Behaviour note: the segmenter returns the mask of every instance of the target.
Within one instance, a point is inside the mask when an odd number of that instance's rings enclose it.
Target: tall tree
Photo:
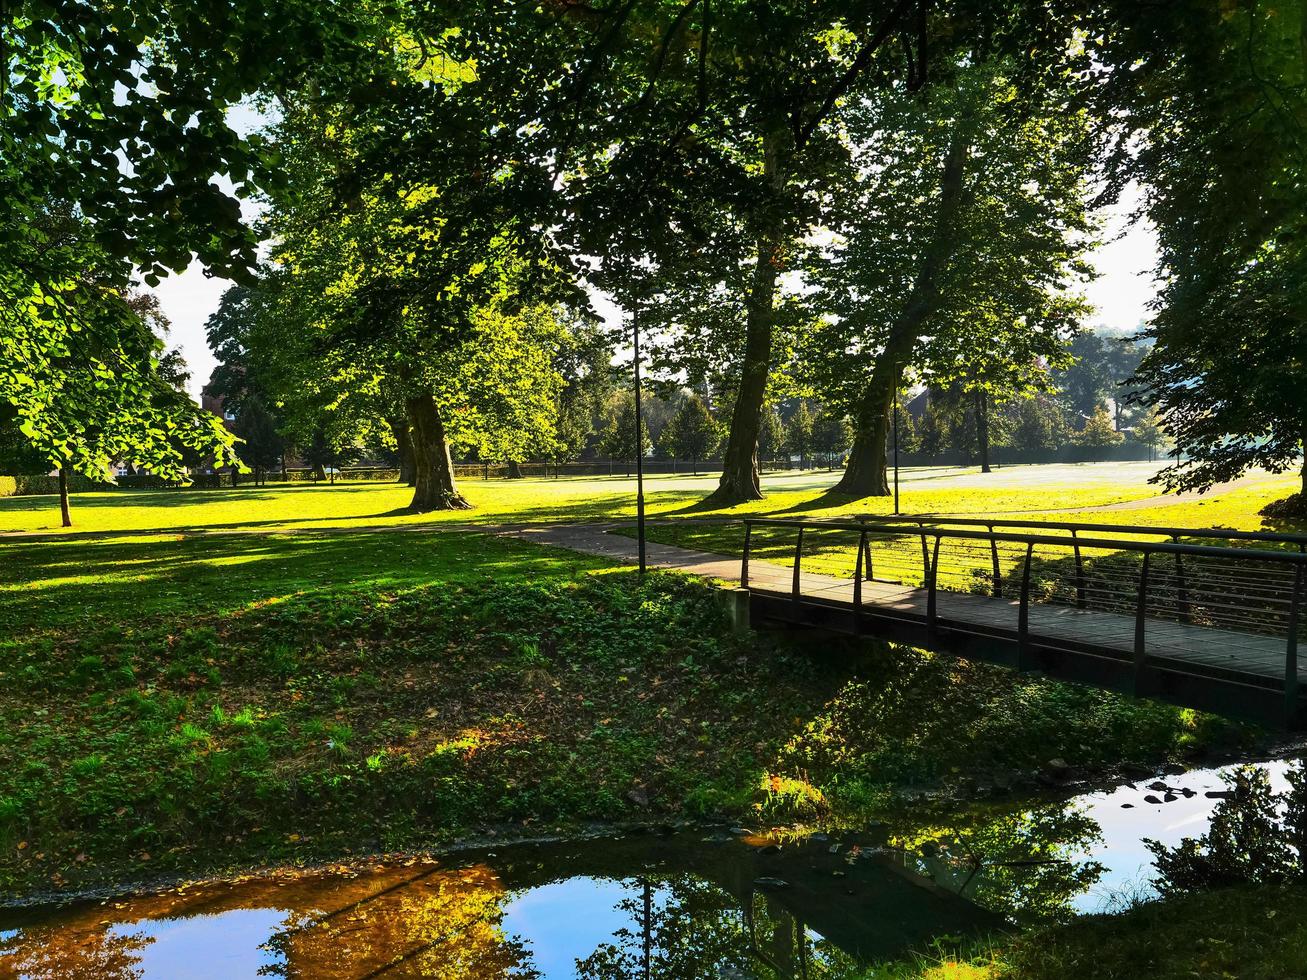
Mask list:
[[[784,425],[775,406],[771,404],[766,404],[763,410],[759,433],[759,456],[761,461],[776,460],[786,449]]]
[[[391,398],[403,405],[414,466],[414,510],[466,508],[454,476],[450,450],[461,421],[454,416],[475,386],[481,406],[477,427],[462,427],[463,445],[472,445],[496,429],[494,452],[512,458],[552,448],[552,425],[524,425],[508,411],[554,395],[556,372],[545,370],[531,387],[505,375],[524,370],[535,349],[521,338],[549,318],[539,310],[567,279],[542,253],[548,241],[539,205],[552,195],[548,161],[527,146],[546,79],[537,77],[531,49],[506,50],[505,45],[524,44],[535,18],[527,14],[510,38],[482,8],[405,8],[391,27],[395,41],[372,65],[382,82],[366,101],[322,98],[309,89],[286,99],[273,141],[287,160],[294,192],[276,197],[267,225],[278,243],[272,255],[284,280],[279,316],[307,340],[317,363],[317,390],[339,412],[354,403],[357,417],[394,417]],[[498,333],[507,356],[493,363],[499,374],[468,375],[469,360],[485,366],[484,343]],[[487,384],[495,377],[506,383],[504,401]]]
[[[734,396],[721,480],[712,498],[721,504],[760,498],[757,451],[761,415],[776,354],[778,300],[785,271],[797,268],[809,232],[818,222],[847,161],[835,118],[855,87],[887,84],[907,61],[907,87],[923,85],[934,50],[928,43],[929,6],[919,0],[826,0],[759,4],[679,1],[620,4],[604,55],[589,64],[604,81],[593,115],[590,218],[582,224],[594,241],[589,253],[602,256],[604,284],[630,302],[648,301],[665,284],[689,276],[702,296],[726,284],[740,293],[732,315],[716,318],[725,333]]]
[[[852,428],[846,417],[822,405],[813,419],[811,440],[814,450],[825,456],[828,468],[833,468],[835,461],[850,447],[853,437]]]
[[[849,411],[856,435],[839,491],[856,496],[887,495],[886,457],[893,400],[911,366],[945,384],[964,376],[980,389],[1035,378],[1038,359],[1055,357],[1082,307],[1069,291],[1085,270],[1078,257],[1089,241],[1084,191],[1089,149],[1084,115],[1069,111],[1056,88],[1028,97],[1013,83],[1011,64],[977,64],[962,70],[950,91],[937,86],[922,97],[887,96],[862,102],[852,137],[860,149],[860,180],[849,186],[841,239],[821,277],[831,315],[802,348],[811,382],[831,403]]]
[[[244,400],[232,428],[242,441],[236,451],[243,461],[254,473],[256,483],[264,482],[268,471],[282,462],[286,449],[285,441],[278,431],[276,418],[266,409],[261,399],[256,394]]]
[[[1037,452],[1057,449],[1062,444],[1065,423],[1057,406],[1046,396],[1038,394],[1021,400],[1016,404],[1010,439],[1011,447],[1024,452]]]
[[[598,450],[611,458],[633,462],[637,456],[647,456],[654,446],[643,418],[637,437],[634,398],[628,392],[618,392],[610,398],[607,408],[607,422],[599,437]]]
[[[808,458],[814,444],[814,415],[809,408],[806,399],[800,399],[792,414],[785,424],[785,444],[792,454],[798,454],[800,461],[800,468],[807,468]]]
[[[1103,449],[1124,442],[1124,435],[1115,429],[1112,417],[1105,406],[1100,406],[1087,421],[1084,427],[1076,436],[1076,442],[1081,445],[1095,449]]]
[[[1132,431],[1134,440],[1148,448],[1150,463],[1154,458],[1155,452],[1164,440],[1164,433],[1160,423],[1160,417],[1156,409],[1150,406],[1136,422]]]
[[[231,435],[172,383],[177,363],[166,359],[163,343],[137,309],[147,312],[149,307],[131,299],[121,265],[106,256],[90,239],[85,222],[69,213],[47,214],[42,219],[50,250],[43,259],[47,272],[52,268],[51,253],[60,252],[67,263],[62,281],[34,286],[35,292],[22,302],[0,304],[0,399],[13,407],[29,445],[61,473],[61,508],[64,526],[72,524],[66,490],[70,471],[112,483],[115,462],[130,460],[167,479],[185,482],[188,454],[231,458]]]

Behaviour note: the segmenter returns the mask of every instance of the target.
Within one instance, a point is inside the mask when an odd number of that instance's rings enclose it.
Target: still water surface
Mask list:
[[[1147,836],[1171,843],[1202,833],[1222,783],[1219,770],[1200,770],[1073,798],[940,814],[921,812],[866,832],[784,841],[722,829],[499,848],[444,859],[272,874],[238,882],[187,886],[146,896],[0,912],[0,978],[143,978],[378,977],[501,978],[758,978],[851,976],[868,966],[1016,921],[1048,920],[1102,908],[1149,891],[1150,857],[1140,841]],[[1274,786],[1282,791],[1285,763],[1267,763]]]

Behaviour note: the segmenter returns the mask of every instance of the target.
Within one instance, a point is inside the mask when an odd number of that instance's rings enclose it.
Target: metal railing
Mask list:
[[[1285,704],[1296,706],[1299,694],[1297,646],[1307,564],[1307,535],[1044,522],[1033,530],[1009,531],[1000,527],[1031,527],[1025,522],[918,518],[849,520],[746,518],[740,582],[749,588],[751,562],[765,530],[793,531],[789,596],[802,602],[805,569],[851,579],[855,623],[861,621],[869,581],[898,586],[898,592],[879,591],[883,603],[887,596],[924,601],[923,619],[929,636],[946,620],[940,611],[940,593],[964,593],[997,601],[979,621],[966,622],[967,609],[953,602],[947,625],[1002,633],[1017,641],[1019,665],[1024,665],[1032,640],[1066,642],[1066,631],[1083,627],[1085,647],[1118,628],[1130,627],[1128,642],[1100,643],[1105,649],[1132,657],[1137,675],[1145,668],[1151,638],[1155,640],[1154,656],[1186,655],[1187,646],[1249,646],[1240,637],[1258,638],[1250,644],[1263,651],[1271,637],[1283,640]],[[1050,623],[1032,624],[1032,608],[1061,605],[1086,613],[1109,613],[1122,618],[1078,617],[1057,621],[1058,635],[1049,634]],[[1180,538],[1217,538],[1293,545],[1293,550],[1179,542]],[[993,627],[994,610],[1014,606],[1015,626]],[[1166,536],[1172,540],[1152,541],[1103,536],[1112,533]],[[773,532],[764,543],[770,548],[786,547]],[[1236,659],[1226,670],[1254,669]]]
[[[1307,550],[1307,534],[1279,532],[1249,531],[1221,528],[1199,528],[1158,525],[1137,525],[1113,523],[1069,522],[988,518],[967,518],[930,515],[858,515],[852,520],[882,525],[897,524],[924,526],[1004,528],[1010,529],[1065,530],[1073,537],[1082,532],[1105,534],[1155,535],[1176,541],[1180,538],[1270,543],[1295,546],[1302,550]]]

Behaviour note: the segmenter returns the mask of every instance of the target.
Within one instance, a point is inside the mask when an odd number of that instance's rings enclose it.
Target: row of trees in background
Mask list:
[[[1085,449],[1074,458],[1097,458],[1103,450],[1131,441],[1152,454],[1164,441],[1155,410],[1135,403],[1130,380],[1149,346],[1132,338],[1080,332],[1071,339],[1066,366],[1049,372],[1041,390],[989,406],[990,394],[962,383],[899,395],[898,442],[900,452],[913,463],[950,460],[987,465],[1000,450],[1012,450],[1009,459],[1048,461],[1069,445]],[[533,342],[548,348],[521,380],[525,386],[540,384],[553,391],[552,403],[537,405],[538,415],[518,421],[535,426],[535,441],[492,439],[483,425],[477,438],[464,441],[465,427],[449,436],[452,455],[461,461],[507,463],[509,475],[521,475],[520,464],[530,459],[562,464],[605,457],[633,462],[637,454],[695,464],[720,458],[729,434],[720,392],[695,391],[664,382],[645,392],[642,440],[637,448],[633,394],[615,362],[613,339],[591,324],[575,323],[535,333]],[[234,418],[231,428],[242,440],[241,455],[256,475],[283,465],[289,453],[320,471],[365,460],[398,465],[404,482],[414,481],[413,462],[404,438],[408,431],[404,421],[390,418],[379,432],[361,424],[327,434],[333,413],[268,389],[267,357],[251,364],[248,331],[253,323],[250,290],[237,286],[225,298],[209,324],[209,339],[221,362],[206,389]],[[759,422],[758,455],[761,464],[841,466],[855,440],[853,422],[836,408],[810,398],[794,397],[764,406]],[[283,414],[285,405],[298,406],[299,415]],[[507,400],[513,394],[501,386],[496,395]]]
[[[234,436],[170,386],[160,344],[129,295],[196,258],[242,288],[209,331],[229,374],[223,385],[251,456],[277,439],[325,455],[376,442],[394,447],[415,482],[414,508],[461,507],[451,450],[512,462],[572,455],[594,437],[616,342],[597,327],[588,298],[601,290],[642,324],[656,381],[697,391],[725,432],[718,503],[757,498],[771,405],[820,405],[853,432],[840,490],[856,495],[886,493],[885,458],[895,401],[925,388],[970,405],[979,448],[1059,431],[1039,406],[1080,389],[1056,380],[1077,359],[1094,208],[1137,181],[1160,242],[1163,289],[1134,399],[1156,409],[1181,450],[1165,477],[1174,486],[1205,486],[1253,463],[1284,468],[1299,456],[1307,420],[1301,375],[1304,200],[1301,150],[1307,87],[1303,12],[1257,0],[1222,5],[940,0],[640,0],[604,6],[448,3],[372,5],[233,0],[221,13],[191,0],[91,9],[76,0],[17,0],[0,11],[6,82],[0,95],[0,393],[24,439],[52,466],[100,477],[121,457],[180,478],[188,453],[232,461]],[[1114,432],[1159,424],[1156,415],[1127,420],[1129,398],[1089,399],[1090,380],[1070,429],[1108,435],[1098,408],[1111,404]],[[708,445],[705,418],[692,408],[672,431],[693,453]],[[250,99],[267,111],[261,131],[237,134],[225,112]],[[258,223],[244,221],[239,202],[256,196],[264,206]]]

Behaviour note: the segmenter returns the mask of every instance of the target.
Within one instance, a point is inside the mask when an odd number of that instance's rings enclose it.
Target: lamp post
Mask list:
[[[893,457],[894,479],[894,513],[897,517],[900,513],[899,466],[899,417],[900,409],[898,392],[895,396],[893,422]]]
[[[635,443],[637,494],[637,529],[639,574],[644,575],[646,571],[645,513],[643,489],[643,434],[640,374],[640,355],[638,313],[638,300],[632,307],[633,352],[635,422]]]

